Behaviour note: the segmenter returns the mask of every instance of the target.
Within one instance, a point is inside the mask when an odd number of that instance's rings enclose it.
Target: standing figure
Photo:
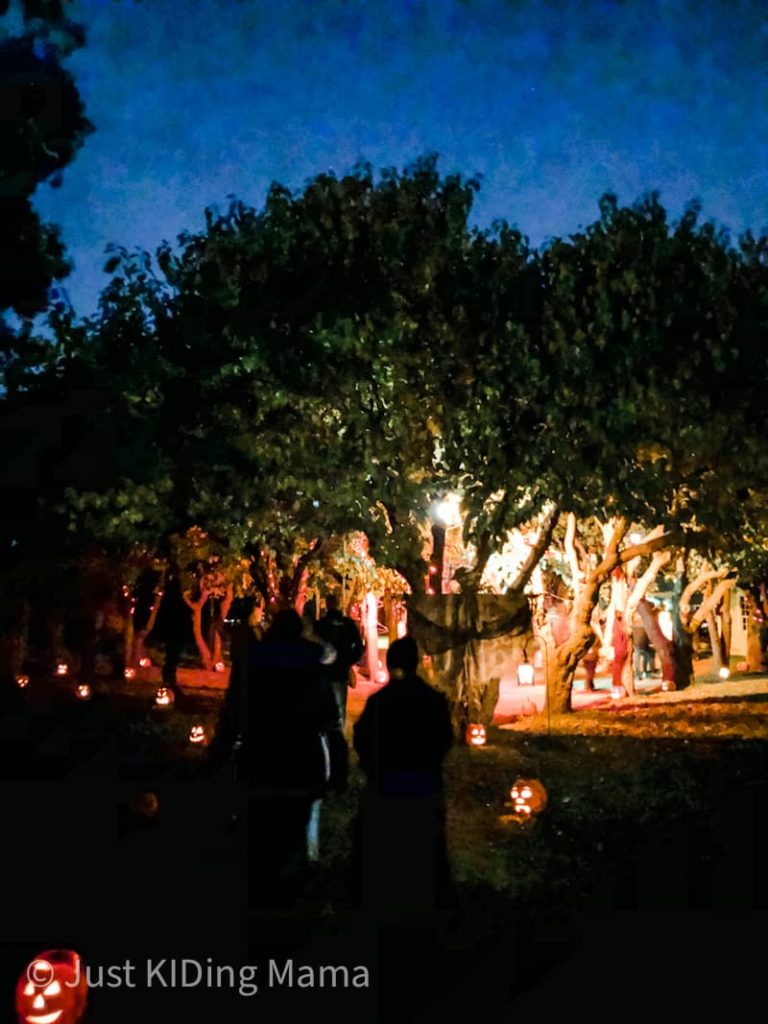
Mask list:
[[[616,611],[614,620],[612,641],[614,650],[612,669],[612,687],[620,687],[622,683],[622,677],[624,666],[627,660],[629,651],[629,639],[625,625],[622,611]]]
[[[326,602],[328,611],[317,621],[315,628],[318,637],[331,645],[336,652],[336,660],[326,668],[326,674],[333,687],[339,710],[340,727],[343,729],[346,723],[346,713],[348,689],[355,686],[353,666],[358,662],[363,652],[363,645],[360,633],[354,621],[342,613],[338,606],[338,599],[333,595],[329,595]]]
[[[639,614],[634,615],[632,627],[632,640],[634,651],[634,670],[638,678],[645,678],[651,675],[654,665],[654,653],[650,643],[648,635]]]
[[[418,647],[410,636],[392,643],[386,656],[390,680],[381,690],[371,695],[354,729],[354,745],[367,781],[356,830],[354,863],[364,905],[395,913],[434,909],[450,889],[446,844],[441,764],[454,739],[447,697],[418,677]]]

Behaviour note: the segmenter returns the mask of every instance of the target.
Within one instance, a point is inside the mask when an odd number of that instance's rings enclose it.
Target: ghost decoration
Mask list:
[[[69,950],[52,950],[41,953],[31,961],[17,983],[16,994],[16,1011],[19,1024],[76,1024],[82,1017],[86,1007],[88,989],[86,973],[80,957],[76,952]]]

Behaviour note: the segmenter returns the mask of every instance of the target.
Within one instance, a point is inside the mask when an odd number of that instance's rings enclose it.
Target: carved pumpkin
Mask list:
[[[207,746],[208,739],[206,731],[203,725],[198,723],[191,727],[189,735],[189,742],[196,745]]]
[[[69,667],[67,663],[61,662],[56,665],[55,674],[58,676],[66,676],[69,671]]]
[[[136,672],[135,668],[131,667],[127,667],[124,671],[124,678],[127,680],[132,680],[136,677]]]
[[[173,691],[164,687],[162,687],[157,690],[155,700],[155,705],[158,707],[171,707],[174,702],[174,696]]]
[[[74,1024],[81,1019],[86,1007],[88,988],[86,973],[78,954],[70,950],[52,950],[40,954],[29,964],[17,983],[16,994],[16,1007],[19,1024]]]
[[[221,661],[215,663],[214,667],[214,671],[219,672],[224,672],[226,668],[225,663]]]
[[[29,685],[29,677],[26,675],[18,675],[15,679],[16,683],[19,688],[24,689]]]
[[[673,680],[662,680],[661,687],[662,691],[667,692],[676,691],[676,685]]]
[[[86,701],[90,699],[92,695],[92,691],[90,685],[86,683],[81,683],[76,688],[76,696],[81,700]]]
[[[546,789],[539,780],[520,779],[515,782],[510,791],[512,813],[518,819],[527,819],[539,814],[546,808],[548,799]]]
[[[467,745],[477,747],[485,745],[487,740],[486,727],[481,724],[469,724],[466,734],[466,741]]]
[[[144,656],[139,659],[139,666],[142,668],[147,668],[151,667],[152,663],[150,657]]]
[[[136,814],[143,818],[149,819],[153,819],[158,815],[159,809],[159,800],[157,794],[149,790],[142,790],[136,797],[133,802],[133,808]]]

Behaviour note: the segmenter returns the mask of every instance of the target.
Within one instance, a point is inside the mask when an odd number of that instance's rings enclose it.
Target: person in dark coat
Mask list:
[[[386,653],[390,682],[370,697],[354,729],[354,745],[367,781],[356,832],[355,868],[361,888],[355,887],[365,906],[376,905],[387,912],[406,913],[435,910],[450,892],[441,765],[454,740],[447,698],[417,675],[418,649],[411,636],[395,641]]]
[[[333,595],[329,595],[326,600],[326,612],[315,624],[316,635],[336,650],[336,659],[326,667],[327,678],[331,681],[339,707],[340,728],[344,728],[346,721],[346,712],[348,693],[348,688],[355,685],[354,674],[352,668],[359,660],[363,652],[363,645],[360,633],[354,621],[342,613],[338,606],[338,599]]]
[[[293,610],[279,612],[261,642],[247,645],[245,674],[241,679],[240,709],[242,746],[238,759],[241,773],[249,785],[249,897],[252,907],[261,908],[285,905],[291,901],[306,860],[306,833],[313,801],[323,794],[330,775],[329,753],[323,735],[337,725],[337,707],[331,687],[321,671],[322,647],[302,637],[302,618]]]

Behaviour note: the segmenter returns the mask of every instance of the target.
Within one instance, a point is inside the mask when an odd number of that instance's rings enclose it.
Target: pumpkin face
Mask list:
[[[85,701],[90,699],[92,695],[91,687],[86,683],[77,685],[75,693],[78,699]]]
[[[124,669],[124,678],[127,680],[131,680],[135,678],[136,674],[136,669],[129,667]]]
[[[156,691],[155,704],[159,707],[169,707],[173,705],[174,699],[174,694],[169,688],[161,687]]]
[[[151,667],[152,663],[150,658],[146,656],[139,658],[139,666],[142,668],[146,668]]]
[[[56,665],[55,674],[58,676],[66,676],[69,670],[68,663],[61,662]]]
[[[19,688],[24,689],[29,685],[29,677],[25,675],[18,675],[15,679],[16,683]]]
[[[135,798],[132,806],[136,814],[145,819],[153,819],[158,816],[159,808],[159,800],[157,794],[149,790],[142,790]]]
[[[547,805],[547,791],[539,780],[518,779],[510,790],[513,814],[518,818],[526,819],[541,813]]]
[[[487,738],[485,726],[480,724],[470,724],[467,730],[466,739],[467,745],[477,747],[485,745]]]
[[[78,954],[69,950],[53,950],[39,954],[28,966],[18,981],[16,991],[16,1007],[19,1024],[75,1024],[83,1015],[86,1005],[88,987],[86,973]]]
[[[189,742],[196,745],[207,745],[207,735],[204,726],[200,724],[196,724],[191,727],[189,735]]]
[[[226,668],[225,663],[219,660],[214,666],[214,671],[219,672],[224,672]]]

